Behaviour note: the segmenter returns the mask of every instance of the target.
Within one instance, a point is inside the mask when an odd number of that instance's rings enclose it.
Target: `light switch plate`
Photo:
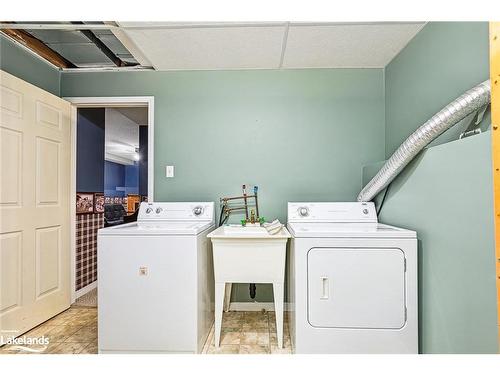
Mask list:
[[[173,178],[174,176],[174,166],[166,166],[166,177],[169,178]]]

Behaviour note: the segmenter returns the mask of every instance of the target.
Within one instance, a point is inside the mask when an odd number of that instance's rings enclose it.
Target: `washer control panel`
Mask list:
[[[297,210],[298,213],[300,217],[304,218],[309,216],[309,208],[306,206],[300,206]]]
[[[167,220],[178,221],[214,221],[214,202],[142,202],[139,209],[138,217],[138,221],[163,221]]]
[[[377,223],[377,217],[375,207],[373,202],[288,202],[288,222],[318,222],[373,223]]]

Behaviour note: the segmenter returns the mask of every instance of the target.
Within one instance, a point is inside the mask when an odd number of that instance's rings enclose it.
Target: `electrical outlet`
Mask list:
[[[142,276],[147,276],[148,272],[148,268],[144,266],[140,266],[142,267],[139,267],[139,275]]]
[[[174,166],[166,166],[166,177],[169,178],[173,178],[174,176]]]

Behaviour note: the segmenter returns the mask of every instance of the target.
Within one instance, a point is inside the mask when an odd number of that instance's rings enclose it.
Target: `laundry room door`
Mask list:
[[[69,200],[70,178],[70,104],[62,99],[5,72],[0,70],[0,268],[0,336],[4,341],[10,337],[18,336],[69,307],[70,303],[70,211]]]
[[[396,248],[313,248],[308,253],[308,319],[311,326],[327,328],[359,328],[382,329],[398,329],[403,327],[406,321],[405,292],[405,260],[403,252]]]

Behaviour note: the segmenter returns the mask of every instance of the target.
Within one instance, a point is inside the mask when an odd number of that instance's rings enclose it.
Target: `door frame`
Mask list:
[[[489,22],[489,45],[490,67],[491,99],[491,118],[492,124],[491,128],[492,162],[492,168],[494,201],[495,253],[495,261],[497,296],[497,317],[499,344],[500,344],[500,131],[499,127],[500,123],[500,86],[498,80],[500,73],[500,22]]]
[[[71,271],[70,275],[71,285],[71,304],[77,299],[76,284],[76,186],[76,157],[77,135],[77,108],[93,108],[104,107],[108,108],[117,107],[148,107],[148,198],[154,200],[154,96],[118,96],[116,97],[63,97],[62,99],[66,100],[72,104],[71,109],[71,117],[70,121],[71,127],[71,172],[70,177],[71,181],[70,192],[70,235],[71,247],[70,251],[71,263]],[[85,292],[93,289],[97,286],[91,284],[81,290]]]

